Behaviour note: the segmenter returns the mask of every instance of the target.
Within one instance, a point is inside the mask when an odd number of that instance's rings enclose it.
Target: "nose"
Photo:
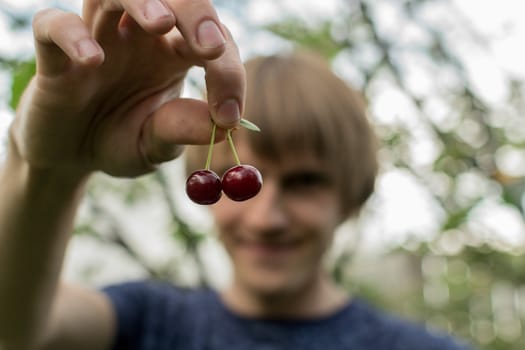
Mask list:
[[[267,232],[284,230],[288,224],[289,219],[282,200],[278,184],[274,179],[264,179],[263,185],[259,193],[248,201],[249,205],[245,213],[244,222],[248,229],[259,232],[263,231],[267,231]]]

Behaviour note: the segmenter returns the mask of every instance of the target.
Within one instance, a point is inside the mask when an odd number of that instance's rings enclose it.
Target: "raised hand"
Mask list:
[[[84,175],[98,169],[115,176],[136,176],[152,170],[156,164],[179,156],[183,144],[203,144],[208,142],[211,129],[210,115],[222,129],[236,126],[242,112],[244,97],[244,72],[236,46],[227,30],[220,22],[212,5],[205,0],[87,0],[84,5],[82,17],[55,9],[44,10],[36,15],[33,22],[36,52],[37,72],[21,100],[15,120],[10,131],[12,151],[31,167]],[[206,70],[207,102],[179,98],[184,78],[189,68],[196,65]],[[218,132],[218,140],[224,137],[224,132]]]

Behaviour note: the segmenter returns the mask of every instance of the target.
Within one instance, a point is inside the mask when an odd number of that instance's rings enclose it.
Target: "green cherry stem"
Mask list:
[[[212,121],[213,127],[212,125],[212,130],[210,142],[208,150],[207,158],[205,166],[205,170],[209,170],[210,168],[212,156],[213,148],[215,140],[216,126],[215,122]]]
[[[231,136],[231,129],[228,129],[227,132],[227,139],[234,157],[236,164],[237,165],[241,165],[239,158],[234,145],[233,140]]]

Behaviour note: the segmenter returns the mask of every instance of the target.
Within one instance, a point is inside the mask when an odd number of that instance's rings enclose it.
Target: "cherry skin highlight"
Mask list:
[[[197,170],[189,176],[186,182],[186,193],[191,200],[198,204],[206,205],[215,203],[221,198],[222,192],[221,180],[217,174],[210,170]]]
[[[235,201],[243,201],[254,197],[260,190],[262,186],[262,177],[259,171],[255,167],[248,165],[237,165],[227,170],[222,177],[222,190],[229,198]]]

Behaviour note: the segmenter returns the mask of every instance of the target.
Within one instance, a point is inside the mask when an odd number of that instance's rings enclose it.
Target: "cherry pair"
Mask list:
[[[194,171],[188,178],[186,182],[186,192],[189,198],[196,203],[206,205],[215,203],[220,199],[223,191],[230,199],[237,201],[243,201],[254,197],[260,190],[262,186],[262,177],[259,171],[254,167],[250,165],[241,165],[240,161],[236,152],[231,135],[231,129],[227,133],[227,139],[229,143],[237,165],[229,169],[223,174],[222,179],[214,172],[210,168],[211,158],[215,135],[216,125],[214,124],[212,129],[212,133],[205,169]],[[241,125],[249,129],[259,131],[258,127],[244,119],[241,119]]]
[[[223,191],[230,199],[237,201],[243,201],[253,197],[258,193],[262,186],[262,178],[260,172],[254,167],[250,165],[236,165],[225,172],[221,179],[214,171],[204,169],[193,172],[188,178],[186,184],[186,191],[190,199],[199,204],[212,204],[216,202],[220,199]]]

